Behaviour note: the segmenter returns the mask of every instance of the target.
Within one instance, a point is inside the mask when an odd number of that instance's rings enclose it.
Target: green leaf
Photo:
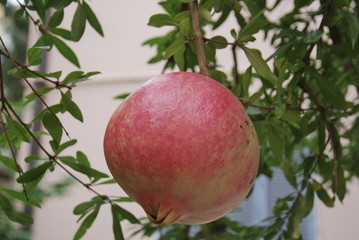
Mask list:
[[[87,19],[92,27],[102,36],[104,36],[104,34],[102,28],[102,27],[95,14],[87,3],[84,0],[83,4],[83,8]]]
[[[334,106],[344,108],[346,104],[345,98],[343,94],[340,92],[339,88],[335,86],[332,82],[323,78],[323,77],[318,74],[314,74],[317,86],[327,101]]]
[[[70,167],[74,170],[76,171],[84,174],[91,178],[99,179],[102,178],[106,178],[110,177],[108,175],[97,170],[87,166],[79,163],[73,162],[72,158],[70,157],[62,156],[64,157],[59,157],[60,161]]]
[[[80,109],[75,102],[72,101],[71,98],[68,97],[68,95],[61,92],[61,97],[62,95],[61,101],[65,108],[73,117],[81,122],[83,122],[83,116]]]
[[[174,55],[174,60],[178,67],[179,67],[180,71],[185,71],[185,62],[186,64],[185,56],[186,46],[182,46]]]
[[[322,36],[323,32],[319,30],[315,30],[317,31],[310,32],[309,35],[308,33],[304,39],[304,42],[309,43],[313,43],[319,41]]]
[[[0,193],[0,209],[4,211],[7,217],[12,221],[25,225],[30,225],[34,222],[33,221],[32,217],[21,212],[16,211],[12,206],[10,202],[5,196]]]
[[[273,123],[269,123],[268,126],[269,140],[270,148],[273,153],[275,156],[279,161],[283,158],[282,153],[283,155],[283,142],[281,137],[282,135],[280,132],[279,127]]]
[[[123,237],[122,229],[120,224],[120,220],[118,214],[118,213],[115,206],[118,206],[116,205],[111,205],[112,218],[113,222],[113,231],[115,239],[116,240],[124,240],[124,235]]]
[[[174,55],[177,51],[186,44],[186,41],[185,40],[181,40],[181,41],[174,42],[173,44],[168,47],[164,55],[164,59],[167,59]]]
[[[280,166],[283,171],[284,174],[289,183],[296,189],[297,189],[297,183],[293,168],[292,164],[290,160],[286,158],[282,158],[280,161]],[[275,150],[278,151],[280,150]]]
[[[43,0],[31,0],[32,4],[40,18],[41,18],[42,22],[45,22],[45,6]]]
[[[173,20],[171,16],[167,14],[157,14],[150,17],[148,25],[151,26],[159,28],[159,27],[166,26],[175,26],[176,24]]]
[[[223,49],[227,47],[228,46],[226,38],[222,36],[215,36],[211,38],[209,42],[212,45],[216,48],[219,49]]]
[[[68,60],[76,66],[80,68],[80,65],[76,55],[72,50],[71,48],[66,45],[63,41],[56,37],[52,35],[51,34],[52,41],[53,39],[54,44],[60,53]]]
[[[131,94],[129,93],[123,93],[125,94],[121,94],[114,97],[114,99],[125,99]]]
[[[322,202],[328,207],[334,207],[334,203],[335,199],[334,197],[330,197],[325,189],[321,188],[320,189],[316,191],[317,195]]]
[[[180,2],[187,3],[193,2],[195,0],[180,0]]]
[[[67,40],[72,40],[71,31],[61,28],[55,28],[51,30],[51,32]]]
[[[192,32],[192,28],[191,23],[189,17],[187,17],[182,20],[181,20],[179,24],[179,28],[183,35],[187,38],[191,38]]]
[[[81,224],[74,237],[73,240],[78,240],[82,238],[86,233],[87,231],[92,225],[97,216],[101,205],[97,205],[97,206],[84,220]]]
[[[40,203],[36,200],[30,195],[27,195],[28,199],[26,197],[24,192],[15,191],[11,189],[0,188],[0,192],[1,191],[5,193],[9,196],[11,196],[11,197],[21,201],[27,204],[41,208],[39,207],[41,207]]]
[[[17,169],[15,160],[13,160],[13,159],[3,155],[0,155],[0,162],[1,162],[7,167],[16,172],[19,170]],[[19,165],[20,169],[22,168]]]
[[[23,173],[21,178],[19,177],[17,178],[17,182],[21,183],[28,183],[36,180],[43,177],[43,176],[48,169],[53,166],[53,163],[48,161],[36,167],[33,167],[31,168],[27,171]]]
[[[21,140],[26,142],[30,142],[31,138],[31,137],[27,131],[24,126],[21,125],[21,124],[10,117],[6,116],[6,121],[8,126],[15,134],[17,138],[21,139]]]
[[[304,206],[301,211],[302,211],[302,214],[303,218],[309,215],[311,212],[313,208],[314,204],[314,191],[310,188],[312,187],[308,187],[306,193],[305,198],[305,202]]]
[[[63,143],[60,145],[59,146],[56,150],[57,155],[58,154],[67,148],[72,146],[76,144],[77,142],[77,140],[75,139],[73,139],[68,141],[64,143]]]
[[[348,12],[344,12],[344,16],[345,16],[347,21],[348,21],[349,26],[349,30],[351,42],[352,43],[352,47],[353,49],[357,41],[359,34],[359,23],[357,14]]]
[[[63,20],[64,16],[64,10],[62,9],[58,9],[60,10],[55,11],[50,18],[49,23],[48,21],[48,25],[47,27],[50,31],[55,28],[59,25],[60,25]]]
[[[12,209],[13,209],[11,204],[9,200],[3,195],[0,192],[0,206],[2,210],[7,211],[12,211]]]
[[[265,11],[262,11],[255,16],[241,29],[239,33],[238,38],[241,42],[245,42],[251,39],[252,39],[251,36],[256,33],[260,30],[264,28],[269,22],[268,21],[264,16],[263,13]]]
[[[262,57],[260,50],[243,47],[242,48],[251,64],[259,75],[266,79],[270,81],[270,83],[275,87],[278,79],[276,75],[272,72],[267,64]]]
[[[287,106],[283,103],[279,103],[281,104],[277,104],[274,111],[274,114],[277,119],[280,119],[283,115],[285,111],[286,107]]]
[[[98,205],[98,202],[96,201],[86,201],[88,202],[84,202],[79,204],[74,208],[73,213],[73,214],[78,215],[82,215],[86,213],[96,206],[97,203]]]
[[[48,112],[44,115],[44,116],[42,120],[44,126],[48,131],[52,138],[59,143],[60,143],[62,135],[62,128],[58,118],[52,113]]]
[[[127,219],[130,223],[135,224],[141,224],[141,222],[130,212],[126,210],[115,204],[113,204],[112,207],[117,214],[121,216],[121,219]]]
[[[48,50],[51,48],[48,46],[34,46],[36,47],[29,48],[27,52],[27,54],[28,62],[29,66],[33,66],[41,64],[42,60],[42,54],[44,50]]]
[[[79,151],[77,151],[76,154],[76,158],[79,163],[88,167],[92,166],[91,165],[87,157],[83,152]]]
[[[211,15],[208,9],[201,7],[199,9],[200,18],[205,20],[209,22],[211,21]]]
[[[245,99],[249,97],[249,87],[251,82],[252,76],[252,68],[251,66],[247,68],[245,72],[241,77],[241,83],[240,81],[241,87],[241,97],[245,98]]]
[[[83,5],[79,2],[72,21],[71,26],[71,32],[72,40],[75,41],[79,41],[83,35],[85,30],[86,22],[86,14]]]

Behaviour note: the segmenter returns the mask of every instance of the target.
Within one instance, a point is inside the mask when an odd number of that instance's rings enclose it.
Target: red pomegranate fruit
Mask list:
[[[141,205],[150,220],[154,223],[163,225],[176,223],[189,224],[200,224],[213,221],[224,216],[237,207],[250,191],[258,169],[259,159],[259,145],[255,130],[245,110],[239,100],[224,86],[211,78],[199,74],[186,72],[178,72],[161,75],[153,78],[147,82],[123,101],[111,117],[106,130],[104,141],[104,151],[106,160],[111,173],[122,188],[130,197]]]

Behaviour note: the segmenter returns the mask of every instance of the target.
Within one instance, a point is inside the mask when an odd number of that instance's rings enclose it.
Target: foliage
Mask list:
[[[347,181],[359,177],[359,164],[357,160],[359,153],[358,91],[359,51],[358,37],[359,33],[358,8],[359,0],[318,0],[304,1],[294,0],[294,7],[277,20],[270,20],[269,16],[286,1],[246,0],[203,0],[199,2],[192,0],[166,0],[159,2],[165,12],[151,16],[148,25],[156,28],[165,27],[170,30],[167,34],[147,40],[143,44],[157,48],[157,54],[149,60],[150,64],[164,62],[164,70],[199,71],[212,77],[225,85],[242,101],[255,125],[261,144],[261,163],[258,175],[271,176],[273,168],[280,168],[295,191],[288,196],[278,199],[273,209],[273,216],[264,220],[260,226],[245,226],[226,218],[200,226],[187,226],[177,225],[166,227],[155,226],[146,222],[141,222],[119,204],[130,199],[104,196],[95,190],[94,185],[115,183],[106,174],[94,169],[85,153],[77,151],[74,157],[63,153],[66,149],[75,146],[77,141],[69,138],[69,134],[61,123],[61,114],[67,112],[79,121],[83,121],[81,110],[73,100],[71,90],[80,82],[87,80],[98,72],[85,73],[79,70],[63,76],[61,71],[49,73],[35,69],[42,61],[42,53],[57,48],[62,55],[77,67],[81,67],[78,58],[65,41],[80,41],[85,29],[89,23],[100,35],[104,35],[99,21],[88,3],[80,0],[28,0],[14,13],[14,17],[25,18],[34,24],[42,34],[36,43],[27,50],[27,60],[24,62],[13,57],[2,37],[0,56],[10,61],[14,68],[7,73],[20,79],[33,91],[24,98],[22,109],[28,108],[35,100],[41,101],[45,107],[30,123],[26,123],[10,101],[4,88],[5,76],[1,78],[1,146],[10,149],[10,155],[2,154],[0,160],[2,164],[19,175],[17,179],[21,190],[0,189],[0,204],[2,212],[12,221],[27,225],[32,223],[32,218],[18,210],[12,203],[13,199],[35,206],[40,205],[32,196],[44,176],[57,168],[64,170],[69,176],[94,193],[93,198],[76,206],[73,212],[79,216],[80,225],[73,239],[81,239],[92,225],[103,205],[110,205],[113,221],[114,239],[124,239],[120,223],[125,219],[134,224],[140,224],[138,233],[151,235],[155,232],[162,232],[160,239],[301,239],[300,223],[312,211],[314,196],[318,197],[326,206],[331,207],[345,198]],[[42,154],[27,157],[24,161],[36,163],[27,171],[22,170],[16,158],[16,151],[22,143],[33,141],[40,146]],[[252,48],[251,43],[261,36],[274,47],[272,54],[266,60],[259,49]],[[209,28],[214,34],[229,18],[234,18],[236,24],[230,31],[231,38],[218,35],[209,36],[206,32]],[[70,30],[61,28],[60,24],[64,18],[64,11],[71,3],[77,5]],[[232,51],[233,63],[229,72],[217,59],[218,51]],[[59,91],[59,103],[49,106],[43,97],[53,91]],[[250,64],[246,70],[240,70],[238,55],[239,51],[243,52]],[[46,87],[35,88],[30,80],[35,78],[47,83]],[[50,149],[36,137],[48,134]],[[32,125],[39,121],[44,127],[43,131],[32,131]],[[252,84],[259,86],[256,92],[251,91]],[[86,176],[86,181],[79,179],[78,174]],[[350,91],[354,93],[352,98],[347,97]]]

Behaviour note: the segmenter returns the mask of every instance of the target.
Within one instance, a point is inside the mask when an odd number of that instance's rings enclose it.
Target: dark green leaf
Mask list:
[[[77,151],[76,154],[76,158],[79,163],[88,167],[92,166],[91,165],[87,157],[83,152],[79,151]]]
[[[148,24],[149,26],[158,27],[158,28],[164,26],[172,26],[177,24],[173,21],[173,20],[171,16],[167,14],[157,14],[152,16],[151,16]]]
[[[12,206],[10,202],[5,196],[0,193],[0,206],[2,210],[7,211],[11,211],[13,210]]]
[[[50,30],[55,28],[59,25],[60,25],[64,17],[64,10],[62,9],[58,9],[60,10],[55,11],[50,18],[48,25],[48,29]]]
[[[115,239],[116,240],[124,240],[124,235],[123,237],[122,229],[120,224],[120,220],[115,206],[118,206],[116,205],[111,205],[112,218],[113,222],[113,231]]]
[[[48,169],[53,166],[53,163],[51,162],[46,162],[36,167],[33,167],[31,168],[27,171],[23,173],[21,178],[17,178],[17,182],[21,182],[26,183],[31,182],[43,177],[43,176]]]
[[[33,5],[33,6],[38,14],[42,21],[43,22],[45,22],[45,8],[43,0],[33,0],[31,1]]]
[[[227,45],[227,41],[225,37],[221,36],[215,36],[211,38],[209,42],[211,42],[209,43],[215,47],[215,48],[220,49],[226,48],[228,44]]]
[[[44,50],[48,50],[51,48],[48,46],[34,46],[36,47],[29,48],[27,52],[28,64],[32,66],[38,65],[41,64],[42,60],[42,54]]]
[[[297,183],[293,168],[291,161],[288,161],[290,160],[286,158],[282,158],[280,161],[280,166],[283,171],[284,174],[289,183],[296,189],[297,187]],[[280,150],[275,150],[278,151]],[[271,143],[272,145],[272,142]]]
[[[75,41],[79,41],[83,35],[85,30],[86,22],[86,14],[83,5],[79,2],[72,21],[71,28],[71,32],[72,40]]]
[[[126,210],[115,204],[113,204],[112,207],[117,214],[121,216],[121,219],[127,219],[130,223],[135,224],[140,224],[140,222],[133,214]]]
[[[52,40],[53,40],[54,44],[60,53],[68,60],[76,66],[80,68],[80,65],[76,55],[72,50],[71,48],[66,45],[63,41],[58,38],[54,36],[51,36]]]
[[[84,220],[81,224],[74,237],[73,240],[78,240],[82,238],[86,233],[86,232],[92,225],[97,216],[101,205],[97,205],[97,206]]]
[[[174,55],[177,51],[186,44],[186,41],[185,40],[181,40],[181,41],[174,42],[173,44],[168,47],[164,55],[164,59],[167,59]]]
[[[341,107],[345,107],[346,103],[344,95],[340,92],[339,88],[335,86],[332,82],[327,79],[325,79],[321,76],[319,74],[315,74],[315,79],[318,87],[323,95],[327,101],[331,103],[334,106]]]
[[[180,0],[180,2],[187,3],[193,2],[193,0]]]
[[[359,23],[357,14],[354,13],[344,12],[344,14],[349,25],[350,38],[352,45],[352,47],[353,49],[356,43],[359,35]]]
[[[62,162],[76,171],[84,174],[91,178],[91,177],[97,179],[110,177],[108,175],[97,170],[87,166],[79,163],[75,163],[68,157],[59,157],[60,161]]]
[[[47,4],[47,8],[52,7],[56,8],[57,9],[62,9],[66,7],[74,1],[72,0],[49,0]]]
[[[97,18],[95,14],[90,7],[86,2],[83,2],[83,8],[85,12],[86,17],[92,27],[102,36],[104,36],[104,34],[100,23]]]
[[[274,86],[276,86],[277,80],[278,80],[276,75],[272,72],[267,64],[262,57],[262,56],[259,50],[245,47],[242,47],[247,57],[251,64],[259,75],[266,79],[270,81],[270,83]]]
[[[77,140],[75,139],[73,139],[68,141],[64,143],[63,143],[60,145],[59,146],[56,150],[56,152],[57,154],[61,152],[67,148],[72,146],[76,144],[77,142]]]
[[[71,31],[61,28],[54,28],[56,29],[52,29],[51,32],[67,40],[72,40]]]
[[[3,155],[0,155],[0,162],[1,162],[7,167],[16,172],[19,170],[17,169],[15,160],[13,160],[13,159]],[[20,169],[22,168],[19,165]]]
[[[96,206],[99,203],[95,201],[87,201],[89,202],[84,202],[79,204],[74,208],[73,213],[73,214],[78,215],[82,215],[86,213]]]
[[[15,222],[17,222],[23,225],[29,225],[33,224],[33,218],[30,216],[24,213],[17,211],[14,210],[10,212],[6,211],[5,212],[5,213],[9,219]]]
[[[269,124],[268,127],[269,139],[270,143],[269,141],[271,151],[274,153],[275,157],[279,160],[281,160],[283,156],[282,157],[283,151],[283,142],[281,136],[283,135],[281,134],[278,126],[273,124]]]
[[[246,98],[250,97],[249,96],[248,92],[252,77],[252,67],[248,67],[244,74],[242,75],[241,82],[241,97]]]
[[[29,163],[30,162],[38,160],[42,159],[41,158],[41,157],[37,155],[30,155],[25,158],[25,162]]]
[[[316,191],[317,195],[322,202],[328,207],[334,207],[334,203],[335,199],[334,197],[330,197],[325,189],[321,188],[320,189]]]
[[[345,196],[347,191],[346,184],[346,180],[344,174],[344,170],[341,164],[338,164],[337,169],[337,181],[338,185],[336,190],[336,194],[341,202],[343,200]]]
[[[52,113],[48,112],[44,115],[44,116],[42,120],[44,126],[48,131],[52,138],[59,143],[60,143],[62,135],[62,128],[58,118]]]
[[[21,140],[26,142],[30,142],[31,138],[31,137],[23,125],[11,118],[7,116],[6,117],[6,121],[8,126],[15,134],[17,138],[21,139]]]
[[[75,102],[72,101],[71,98],[67,97],[69,96],[61,92],[61,97],[62,95],[61,101],[67,111],[76,119],[82,122],[83,122],[83,116],[80,109]]]
[[[131,93],[123,93],[125,94],[121,94],[119,95],[114,97],[114,99],[123,99],[127,98],[130,94]]]
[[[313,208],[314,204],[314,191],[309,187],[308,186],[305,198],[305,203],[302,209],[302,216],[304,217],[308,216],[311,212]]]
[[[260,13],[259,13],[255,16],[240,30],[239,35],[238,37],[241,42],[245,42],[249,40],[252,35],[256,33],[269,23],[267,19],[264,17],[263,12],[262,10]]]
[[[304,39],[305,42],[307,43],[311,43],[319,41],[322,36],[323,32],[319,30],[315,30],[317,31],[310,32],[309,35],[308,33]]]
[[[15,191],[11,189],[0,188],[0,192],[1,191],[5,193],[9,196],[11,196],[11,197],[21,201],[27,204],[41,208],[39,207],[41,207],[40,203],[36,200],[30,195],[26,196],[29,198],[27,199],[24,192],[21,192]]]

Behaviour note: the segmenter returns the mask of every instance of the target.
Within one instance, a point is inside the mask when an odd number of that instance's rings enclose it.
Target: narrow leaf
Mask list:
[[[46,162],[36,167],[31,168],[27,171],[22,174],[22,178],[18,177],[17,182],[21,182],[26,183],[31,182],[43,177],[43,176],[49,167],[53,166],[52,162]]]
[[[72,21],[71,28],[71,32],[72,40],[75,41],[79,41],[81,38],[85,30],[86,22],[86,14],[83,5],[79,2]]]
[[[92,27],[102,36],[104,36],[104,34],[100,23],[97,18],[95,14],[87,3],[84,0],[83,4],[83,8],[85,12],[86,17]]]
[[[15,160],[6,156],[2,155],[0,155],[0,162],[1,162],[7,167],[16,172],[19,170],[17,169]]]
[[[60,143],[62,135],[62,128],[60,124],[59,120],[53,113],[47,112],[44,116],[42,120],[44,126],[48,131],[52,138],[59,143]]]
[[[131,223],[134,224],[141,224],[139,220],[130,212],[124,209],[117,205],[112,205],[112,208],[114,208],[115,212],[121,216],[121,218],[126,219]]]
[[[120,223],[120,219],[119,219],[117,211],[115,206],[118,206],[116,205],[111,205],[112,218],[113,222],[113,231],[115,239],[116,240],[124,240],[124,235],[123,237],[122,229]]]
[[[52,40],[53,40],[54,44],[60,53],[68,60],[76,66],[80,68],[80,65],[76,55],[70,47],[66,45],[63,41],[58,38],[54,36],[51,36]]]
[[[166,26],[171,26],[176,25],[176,24],[173,20],[171,16],[167,14],[157,14],[150,17],[148,25],[151,26],[159,28],[159,27]]]
[[[73,240],[78,240],[82,238],[86,233],[86,232],[92,225],[97,216],[101,205],[98,205],[84,220],[75,234]]]
[[[359,23],[357,15],[354,13],[345,12],[344,14],[348,22],[349,26],[350,37],[352,45],[352,47],[353,49],[357,41],[359,34]]]
[[[238,38],[239,38],[241,42],[246,41],[249,36],[251,36],[256,33],[269,23],[267,19],[264,17],[263,12],[265,11],[262,11],[255,16],[240,30]]]
[[[184,40],[180,41],[178,41],[173,43],[173,44],[168,47],[164,55],[164,59],[167,59],[174,55],[178,50],[179,52],[179,49],[185,45],[186,41]]]
[[[50,18],[48,25],[48,29],[50,29],[50,30],[57,27],[59,25],[60,25],[64,17],[64,10],[62,9],[58,9],[60,10],[55,11]]]
[[[15,191],[11,189],[1,188],[0,187],[0,191],[4,192],[5,193],[9,196],[11,196],[11,197],[21,201],[27,204],[41,208],[39,207],[41,207],[40,203],[36,200],[30,195],[29,195],[26,197],[24,192]]]
[[[61,96],[62,96],[61,100],[64,106],[69,113],[76,119],[82,122],[83,122],[83,116],[80,109],[75,102],[72,101],[71,98],[67,97],[69,96],[61,92]]]
[[[251,64],[259,75],[266,79],[270,81],[270,83],[274,86],[276,86],[277,80],[277,76],[272,72],[267,64],[262,57],[261,52],[257,49],[253,49],[245,47],[241,48],[243,49],[247,57]]]

